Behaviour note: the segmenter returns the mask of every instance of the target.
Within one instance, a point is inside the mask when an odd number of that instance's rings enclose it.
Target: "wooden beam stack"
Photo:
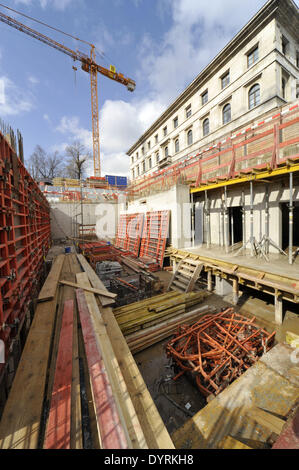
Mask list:
[[[89,425],[93,448],[114,449],[172,449],[174,446],[142,377],[135,361],[110,307],[113,299],[83,255],[58,255],[41,291],[33,321],[10,394],[0,424],[0,449],[30,449],[45,448],[74,449],[86,447],[86,422],[81,405],[86,394],[85,403],[88,407]]]
[[[143,329],[148,328],[170,319],[186,313],[192,307],[200,303],[208,294],[205,292],[194,292],[182,294],[176,291],[172,291],[163,294],[121,307],[114,309],[113,312],[123,334],[127,335]]]

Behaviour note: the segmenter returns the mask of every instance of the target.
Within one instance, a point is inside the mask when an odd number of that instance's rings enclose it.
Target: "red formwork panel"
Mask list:
[[[127,215],[127,234],[125,246],[125,249],[131,253],[138,258],[139,253],[142,231],[143,230],[144,214],[140,213],[138,214],[131,214]]]
[[[165,250],[168,236],[170,216],[170,211],[163,211],[147,212],[145,218],[141,242],[139,258],[143,259],[151,259],[155,261],[162,269]]]
[[[37,287],[45,256],[49,250],[51,233],[50,224],[50,209],[49,204],[36,183],[25,168],[23,164],[1,133],[0,134],[0,339],[4,341],[7,356],[12,339],[18,330],[17,326],[22,322],[33,294]],[[0,363],[0,374],[3,366]]]
[[[139,213],[137,214],[124,214],[120,215],[117,233],[116,237],[115,246],[129,252],[138,258],[139,252],[143,227],[144,215],[145,214]]]
[[[126,236],[127,222],[127,218],[126,214],[121,214],[119,218],[118,224],[116,237],[115,241],[115,245],[117,248],[121,248],[124,249],[124,246],[126,242]]]

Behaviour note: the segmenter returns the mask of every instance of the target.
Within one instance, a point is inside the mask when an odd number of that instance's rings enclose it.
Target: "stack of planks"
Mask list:
[[[198,320],[200,316],[208,313],[212,313],[216,311],[216,308],[205,305],[204,306],[195,308],[191,311],[184,314],[177,315],[169,320],[164,321],[154,326],[146,328],[126,336],[126,339],[132,353],[133,354],[137,353],[153,345],[174,334],[179,325],[190,325]]]
[[[208,294],[205,292],[194,292],[183,294],[175,291],[171,291],[163,294],[121,307],[114,309],[113,312],[120,328],[122,332],[126,336],[137,331],[148,328],[170,319],[186,313],[191,307],[200,303]]]
[[[142,377],[110,307],[115,302],[83,255],[58,255],[40,293],[33,321],[0,423],[0,449],[70,449],[91,448],[114,449],[174,449],[173,444]]]

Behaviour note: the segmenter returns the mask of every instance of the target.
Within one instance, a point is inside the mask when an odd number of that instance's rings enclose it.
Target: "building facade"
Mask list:
[[[136,181],[195,153],[201,147],[212,144],[225,134],[230,134],[243,125],[261,115],[293,101],[298,97],[299,81],[299,16],[298,9],[292,0],[270,0],[229,43],[152,125],[127,152],[130,159],[130,176],[132,181]]]

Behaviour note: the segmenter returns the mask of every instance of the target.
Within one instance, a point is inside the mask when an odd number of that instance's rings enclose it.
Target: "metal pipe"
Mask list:
[[[223,198],[223,194],[221,200],[220,217],[220,232],[221,230],[220,239],[220,243],[221,247],[224,247],[224,215]]]
[[[266,237],[265,248],[265,253],[268,254],[269,254],[269,187],[267,183],[266,187],[266,191],[265,194],[266,198],[265,203],[265,233]]]
[[[210,203],[208,198],[207,191],[205,191],[205,209],[207,228],[207,246],[208,250],[210,248],[211,240],[210,220]]]
[[[245,200],[245,194],[243,189],[241,198],[242,202],[242,226],[243,246],[243,253],[245,252],[246,244],[246,219]]]
[[[290,191],[289,200],[289,264],[293,265],[293,214],[294,210],[293,199],[293,174],[294,173],[290,172],[289,177],[289,193]]]
[[[224,216],[225,234],[225,250],[227,254],[229,251],[229,217],[227,203],[227,188],[225,185],[224,192]]]
[[[250,181],[250,237],[251,255],[253,258],[254,254],[253,248],[254,240],[254,233],[253,228],[254,230],[253,223],[253,216],[254,218],[253,209],[253,183],[254,182]]]
[[[195,213],[194,196],[192,192],[191,195],[191,244],[193,248],[195,245]]]

